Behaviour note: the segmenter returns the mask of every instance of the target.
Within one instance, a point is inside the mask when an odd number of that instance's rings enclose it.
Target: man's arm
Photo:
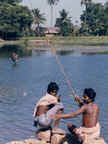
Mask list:
[[[84,105],[82,100],[81,100],[79,96],[76,96],[74,97],[76,102],[78,103],[79,107],[80,107]]]
[[[58,114],[55,116],[54,117],[55,121],[56,120],[63,118],[63,119],[72,118],[76,117],[76,116],[81,114],[86,111],[86,105],[83,105],[80,109],[75,112],[66,114]]]

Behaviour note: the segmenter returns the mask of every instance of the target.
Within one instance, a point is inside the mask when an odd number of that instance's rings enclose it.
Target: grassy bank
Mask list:
[[[19,40],[13,41],[0,41],[0,45],[9,44],[23,44],[29,46],[29,47],[36,46],[48,45],[48,43],[51,45],[74,45],[95,46],[103,46],[108,45],[108,36],[99,37],[99,36],[94,37],[92,36],[82,37],[84,36],[78,37],[70,37],[72,36],[67,37],[56,36],[52,37],[46,37],[48,38],[44,37],[24,37]]]
[[[40,43],[41,45],[41,39],[43,42],[43,44],[47,44],[47,40],[48,40],[50,44],[55,45],[84,45],[88,46],[86,45],[91,46],[101,46],[99,45],[103,46],[108,45],[108,36],[100,37],[96,36],[98,37],[65,37],[55,36],[53,37],[47,37],[49,38],[43,37],[37,37],[39,38],[35,37],[28,37],[27,39],[32,42],[32,44],[38,44]],[[23,40],[25,39],[27,38],[23,38]],[[37,40],[37,43],[36,42]]]

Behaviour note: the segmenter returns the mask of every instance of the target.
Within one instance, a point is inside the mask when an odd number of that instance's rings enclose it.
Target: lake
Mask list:
[[[71,94],[71,91],[66,82],[63,74],[58,64],[54,55],[49,51],[35,51],[35,50],[24,52],[23,49],[18,52],[20,59],[17,65],[13,65],[13,64],[9,57],[10,54],[15,47],[13,47],[10,51],[8,47],[3,47],[0,52],[0,132],[0,144],[4,144],[7,142],[15,140],[20,140],[36,136],[35,135],[35,128],[33,125],[33,111],[36,103],[40,97],[46,94],[47,85],[51,81],[57,82],[60,88],[59,94],[61,94],[62,100],[65,107],[65,112],[72,112],[78,109],[78,107]],[[81,96],[83,92],[84,88],[88,88],[91,87],[95,89],[97,94],[96,102],[100,107],[100,116],[99,116],[101,127],[102,125],[101,136],[108,142],[108,100],[107,96],[108,94],[108,54],[82,54],[70,52],[59,52],[57,55],[61,63],[64,68],[66,75],[72,85],[73,88],[77,95]],[[81,125],[81,116],[77,117],[77,118],[60,121],[60,127],[67,131],[67,124],[70,122],[79,126]]]

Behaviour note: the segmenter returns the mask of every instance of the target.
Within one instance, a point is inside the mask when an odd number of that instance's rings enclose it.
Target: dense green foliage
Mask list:
[[[65,10],[64,8],[61,12],[60,10],[60,18],[58,18],[57,17],[55,26],[60,28],[60,35],[65,36],[71,35],[73,31],[73,24],[71,22],[71,17],[68,17],[68,14]]]
[[[0,4],[7,3],[13,5],[17,4],[18,3],[22,2],[22,0],[0,0]]]
[[[19,2],[19,0],[11,0],[11,1],[9,0],[9,2],[10,3],[3,2],[0,6],[0,37],[4,39],[11,39],[15,38],[14,39],[20,36],[23,36],[26,31],[29,31],[31,24],[33,20],[33,18],[29,9],[26,7],[18,5],[17,2]],[[13,5],[13,3],[14,2],[17,4]],[[9,4],[11,3],[12,1],[12,4]]]
[[[40,11],[37,7],[37,9],[34,9],[33,12],[34,18],[34,22],[32,23],[34,23],[36,27],[35,32],[36,36],[40,36],[41,35],[41,31],[40,24],[44,24],[45,20],[46,22],[45,15],[44,13],[40,13]]]
[[[39,12],[41,11],[37,8],[31,11],[28,7],[20,5],[20,2],[24,1],[22,0],[0,0],[0,38],[5,39],[17,39],[20,37],[25,36],[29,36],[33,34],[36,36],[40,36],[44,35],[44,31],[41,26],[42,23],[43,25],[46,20],[45,15],[46,14]],[[106,4],[98,3],[94,3],[93,0],[81,0],[81,6],[84,6],[84,9],[82,15],[80,16],[81,22],[81,27],[76,26],[74,27],[71,21],[71,17],[68,16],[69,13],[64,9],[59,12],[60,13],[60,17],[56,18],[56,21],[55,26],[60,28],[59,34],[62,36],[77,35],[81,34],[80,35],[88,36],[86,35],[97,36],[97,35],[101,36],[105,35],[106,37],[108,34],[108,2],[104,3]],[[60,0],[47,0],[47,3],[50,5],[51,9],[51,26],[53,26],[53,6],[57,4]],[[32,29],[32,26],[34,23],[35,29]]]
[[[89,3],[81,16],[81,20],[82,22],[80,32],[84,35],[108,35],[108,2],[103,5],[100,3]]]

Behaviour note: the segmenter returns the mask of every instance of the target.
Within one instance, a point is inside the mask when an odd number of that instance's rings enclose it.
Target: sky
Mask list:
[[[84,7],[81,7],[80,2],[82,0],[60,0],[58,4],[55,7],[54,5],[53,19],[54,17],[53,22],[53,26],[55,23],[57,17],[58,19],[59,15],[59,11],[62,11],[60,10],[65,9],[68,13],[71,18],[72,16],[72,23],[73,21],[74,25],[77,20],[80,25],[80,14],[81,16],[83,9],[84,11]],[[51,26],[50,11],[50,7],[47,3],[47,0],[23,0],[22,4],[27,6],[31,9],[37,8],[39,9],[41,13],[45,13],[45,16],[47,20],[45,23],[46,26]],[[93,2],[96,2],[103,3],[103,4],[108,1],[108,0],[93,0]]]

